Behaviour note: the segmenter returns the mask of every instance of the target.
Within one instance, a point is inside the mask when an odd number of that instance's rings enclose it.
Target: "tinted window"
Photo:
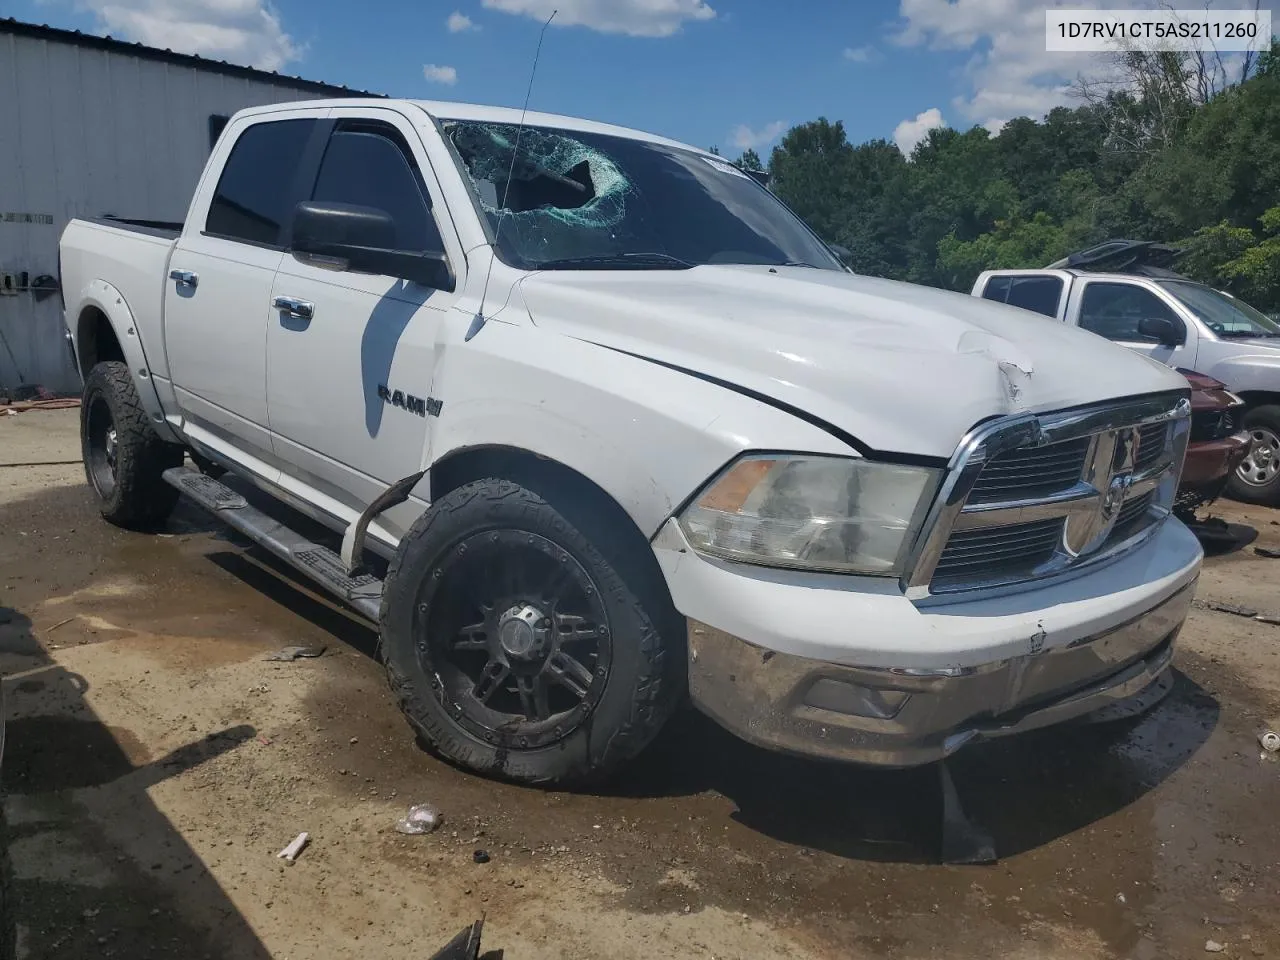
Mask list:
[[[236,142],[226,163],[209,210],[205,227],[207,233],[238,240],[273,246],[280,244],[282,228],[300,197],[296,195],[295,185],[300,159],[315,122],[307,118],[259,123],[247,128]]]
[[[1048,277],[1036,277],[1014,278],[1006,303],[1056,318],[1059,299],[1062,291],[1062,279],[1049,275]]]
[[[1150,291],[1136,285],[1101,282],[1091,282],[1086,287],[1082,299],[1079,325],[1083,328],[1112,340],[1143,342],[1156,342],[1154,338],[1142,336],[1138,331],[1139,322],[1145,318],[1164,318],[1180,326],[1181,321],[1170,307]]]
[[[989,279],[983,293],[983,298],[994,301],[1001,302],[1007,302],[1011,278],[1006,276],[998,276]]]
[[[397,248],[411,251],[442,250],[442,244],[425,199],[422,187],[404,147],[393,140],[389,134],[340,130],[331,137],[322,162],[312,199],[319,201],[342,202],[380,209],[390,214],[395,222]]]
[[[983,294],[984,298],[1001,302],[1033,311],[1049,317],[1056,317],[1063,284],[1061,279],[1055,276],[1035,276],[1017,277],[1003,276],[990,279]]]

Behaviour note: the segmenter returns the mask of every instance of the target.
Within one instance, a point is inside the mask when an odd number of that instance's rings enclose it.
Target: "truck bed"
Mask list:
[[[142,233],[170,240],[176,240],[181,233],[184,225],[181,221],[177,222],[124,218],[109,216],[94,218],[85,218],[86,222],[94,223],[138,233]]]
[[[73,219],[64,230],[59,242],[61,281],[67,303],[88,303],[119,322],[113,323],[123,340],[127,332],[134,334],[139,350],[145,345],[145,363],[152,376],[167,380],[162,322],[163,302],[170,256],[179,234],[174,225],[155,222],[130,222],[111,218]],[[79,351],[82,346],[79,336],[83,312],[77,316],[67,315],[66,323]]]

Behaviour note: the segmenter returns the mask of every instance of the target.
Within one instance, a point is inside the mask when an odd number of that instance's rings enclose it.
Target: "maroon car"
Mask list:
[[[1178,368],[1192,386],[1192,414],[1190,437],[1180,486],[1174,509],[1175,515],[1191,524],[1196,510],[1211,503],[1220,496],[1229,478],[1248,452],[1250,444],[1249,434],[1241,428],[1240,419],[1244,402],[1228,390],[1225,384],[1213,378],[1194,371]]]

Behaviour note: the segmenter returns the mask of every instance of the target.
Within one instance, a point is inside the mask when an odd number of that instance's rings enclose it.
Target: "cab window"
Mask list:
[[[1036,312],[1049,317],[1056,317],[1063,286],[1061,278],[1054,276],[997,276],[989,279],[983,294],[985,299],[1006,303]]]
[[[1133,284],[1093,281],[1087,284],[1081,299],[1079,326],[1113,341],[1156,343],[1155,339],[1139,333],[1139,323],[1145,318],[1164,318],[1178,326],[1181,322],[1175,312],[1160,298],[1145,288]]]

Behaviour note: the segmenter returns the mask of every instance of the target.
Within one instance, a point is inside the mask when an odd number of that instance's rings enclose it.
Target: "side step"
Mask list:
[[[250,505],[244,497],[215,479],[186,467],[173,467],[163,472],[163,479],[193,501],[210,511],[218,518],[293,567],[376,624],[379,615],[383,582],[371,575],[348,576],[341,558],[327,547],[308,540],[290,528]]]

